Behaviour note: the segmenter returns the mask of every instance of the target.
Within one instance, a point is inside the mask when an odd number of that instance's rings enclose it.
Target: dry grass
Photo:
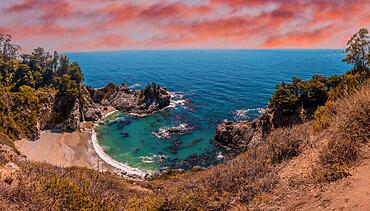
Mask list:
[[[18,164],[21,170],[16,173],[11,184],[0,183],[0,202],[17,205],[19,209],[37,210],[107,210],[124,209],[129,198],[138,197],[150,196],[149,192],[133,188],[134,186],[124,179],[117,176],[101,173],[91,170],[80,168],[65,168],[55,167],[45,164],[38,164],[23,162]]]
[[[355,162],[361,157],[361,149],[364,144],[369,142],[370,138],[370,82],[368,81],[356,92],[341,99],[337,104],[335,109],[337,113],[335,117],[332,120],[331,126],[328,131],[330,135],[328,144],[320,155],[321,166],[316,173],[317,180],[322,181],[334,181],[349,175],[348,167]]]
[[[309,138],[311,132],[310,127],[307,123],[303,125],[299,125],[289,128],[280,128],[274,131],[269,135],[267,139],[267,143],[269,146],[269,150],[268,154],[270,154],[272,162],[275,164],[277,164],[290,159],[298,155],[302,152],[302,148],[306,145]]]

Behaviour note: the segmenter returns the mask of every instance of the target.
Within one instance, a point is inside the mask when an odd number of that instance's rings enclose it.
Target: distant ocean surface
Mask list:
[[[111,121],[98,128],[98,140],[105,152],[115,160],[143,170],[156,170],[170,168],[190,168],[194,166],[209,166],[221,161],[220,150],[212,144],[211,139],[218,123],[225,119],[235,120],[252,119],[258,116],[261,108],[265,108],[271,95],[274,91],[277,84],[283,81],[289,82],[294,75],[304,79],[309,79],[314,74],[327,76],[343,73],[351,67],[342,62],[343,54],[341,50],[191,50],[181,51],[132,51],[110,52],[66,53],[73,61],[77,61],[83,69],[86,84],[96,88],[102,87],[109,82],[124,83],[135,89],[143,88],[148,83],[155,82],[178,94],[178,99],[184,99],[186,103],[145,118],[137,118],[129,117],[119,113],[110,117]],[[167,139],[158,138],[152,133],[164,128],[174,127],[184,123],[192,130],[188,133]]]

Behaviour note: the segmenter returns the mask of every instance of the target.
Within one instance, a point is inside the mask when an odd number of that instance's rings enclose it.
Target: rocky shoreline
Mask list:
[[[105,87],[97,89],[80,84],[80,92],[79,96],[73,99],[70,99],[65,96],[58,95],[58,93],[51,93],[46,101],[42,104],[39,115],[38,128],[39,132],[43,130],[56,130],[72,132],[80,129],[80,122],[89,121],[95,122],[103,118],[103,114],[107,112],[109,106],[117,110],[130,114],[141,116],[149,115],[157,111],[165,108],[169,106],[171,97],[170,92],[154,83],[150,84],[142,90],[134,91],[128,88],[125,84],[117,85],[110,83],[105,86]],[[39,138],[37,135],[35,139]]]
[[[293,125],[300,124],[312,120],[314,112],[318,107],[314,105],[310,106],[305,106],[301,105],[297,107],[290,113],[284,113],[281,109],[270,106],[262,111],[259,117],[252,121],[241,121],[237,122],[225,120],[220,124],[217,127],[213,140],[214,144],[217,146],[225,149],[228,155],[236,155],[258,145],[263,142],[264,138],[274,129],[293,126]]]
[[[46,95],[45,99],[41,102],[37,122],[37,130],[35,130],[33,138],[22,139],[23,150],[29,154],[31,160],[38,161],[43,158],[42,162],[49,162],[52,164],[65,166],[74,165],[91,168],[101,171],[90,159],[103,161],[106,169],[131,179],[142,179],[150,175],[137,169],[134,170],[127,166],[113,160],[102,151],[96,140],[95,126],[104,122],[107,116],[117,111],[120,111],[130,115],[140,116],[146,116],[167,108],[171,106],[171,93],[164,88],[154,83],[148,85],[142,90],[134,91],[124,84],[118,85],[111,83],[102,88],[96,89],[80,84],[78,97],[72,98],[62,95],[57,92],[51,92]],[[52,147],[56,153],[38,159],[37,154],[33,154],[33,147],[48,148]],[[89,149],[93,149],[94,155],[83,153]],[[52,137],[54,141],[49,143],[44,137],[48,138]],[[70,143],[78,143],[82,147],[77,147]],[[53,161],[47,158],[54,155]],[[64,137],[69,137],[71,140],[65,140]],[[51,153],[50,150],[44,153]]]

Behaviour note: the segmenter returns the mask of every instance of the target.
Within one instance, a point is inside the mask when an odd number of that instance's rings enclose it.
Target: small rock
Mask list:
[[[7,169],[15,171],[18,171],[19,169],[19,168],[16,164],[12,162],[8,162],[4,167]]]

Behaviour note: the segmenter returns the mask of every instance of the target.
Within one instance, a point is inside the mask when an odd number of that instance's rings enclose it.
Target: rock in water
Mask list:
[[[157,131],[151,133],[157,137],[157,138],[168,139],[172,138],[173,136],[177,136],[186,134],[191,132],[192,128],[187,124],[186,123],[182,123],[177,126],[168,128],[161,128]]]
[[[143,90],[135,91],[130,90],[127,86],[123,84],[119,86],[115,86],[114,84],[109,84],[105,87],[100,89],[95,89],[89,88],[89,92],[94,102],[100,104],[104,106],[112,106],[118,110],[139,115],[145,115],[150,114],[156,111],[164,108],[170,105],[170,100],[171,96],[167,90],[163,88],[158,85],[153,83],[149,85]]]
[[[238,122],[224,121],[222,124],[218,125],[216,132],[213,138],[215,144],[228,150],[231,151],[241,152],[246,150],[251,147],[255,146],[261,142],[264,136],[270,132],[272,126],[271,125],[270,120],[267,114],[263,114],[261,117],[252,122],[245,122],[247,121]]]
[[[230,151],[234,151],[239,152],[244,151],[251,147],[255,146],[263,141],[264,136],[270,133],[271,129],[274,128],[289,127],[296,124],[300,124],[309,120],[312,119],[316,107],[310,107],[304,108],[301,106],[294,110],[294,112],[287,114],[277,109],[267,109],[255,120],[251,122],[244,121],[238,122],[224,121],[222,124],[218,125],[216,132],[213,138],[214,143],[219,146],[227,149]]]

